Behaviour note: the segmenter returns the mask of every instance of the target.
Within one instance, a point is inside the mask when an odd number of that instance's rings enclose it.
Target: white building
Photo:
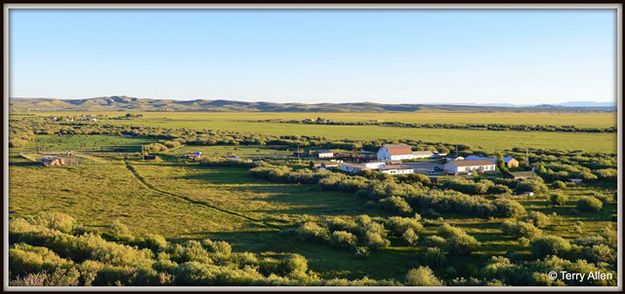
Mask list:
[[[317,152],[316,150],[317,156],[317,157],[321,159],[328,158],[333,158],[334,156],[334,152],[331,150],[318,150]]]
[[[385,162],[379,162],[357,163],[345,163],[343,162],[339,164],[339,169],[343,171],[345,171],[349,173],[358,173],[366,170],[379,169],[385,166]]]
[[[414,168],[408,167],[410,166],[398,165],[387,165],[378,169],[383,173],[388,174],[409,174],[414,173]]]
[[[413,152],[410,146],[405,144],[385,144],[378,150],[377,155],[377,159],[383,161],[397,161],[415,159],[427,158],[431,158],[435,157],[434,153],[430,151],[415,151]]]
[[[453,160],[445,163],[443,167],[446,172],[450,174],[457,174],[470,173],[474,171],[481,172],[479,173],[486,172],[491,172],[496,171],[495,163],[489,161],[483,160]]]

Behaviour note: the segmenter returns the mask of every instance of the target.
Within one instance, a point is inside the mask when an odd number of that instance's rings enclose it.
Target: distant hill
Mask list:
[[[427,111],[488,112],[521,112],[530,111],[542,112],[547,111],[570,112],[593,111],[616,111],[616,106],[596,105],[577,106],[555,105],[520,106],[504,105],[458,105],[436,104],[385,104],[365,102],[357,103],[322,103],[314,104],[292,103],[248,102],[225,100],[184,100],[162,99],[139,98],[123,96],[110,96],[82,99],[30,98],[10,98],[9,103],[10,112],[47,111],[185,111],[208,112],[404,112]]]

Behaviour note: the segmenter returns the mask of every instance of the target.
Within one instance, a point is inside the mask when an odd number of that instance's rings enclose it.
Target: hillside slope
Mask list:
[[[184,100],[162,99],[139,98],[123,96],[108,96],[83,99],[29,98],[11,98],[9,102],[9,108],[11,112],[45,111],[187,111],[210,112],[404,112],[427,111],[488,112],[566,112],[589,111],[616,111],[615,107],[603,106],[574,107],[558,105],[546,105],[517,107],[503,106],[469,105],[423,104],[383,104],[366,102],[356,103],[322,103],[314,104],[292,103],[248,102],[225,100]]]

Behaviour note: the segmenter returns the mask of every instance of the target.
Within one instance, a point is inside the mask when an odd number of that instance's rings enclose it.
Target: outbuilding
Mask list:
[[[507,156],[506,156],[502,158],[507,168],[516,168],[519,166],[519,162],[515,159],[511,157]],[[467,160],[486,160],[495,163],[497,162],[497,158],[493,157],[486,157],[471,155],[464,158]]]
[[[481,173],[486,172],[492,172],[496,171],[495,163],[489,161],[483,160],[453,160],[455,161],[450,161],[444,164],[443,169],[449,174],[463,174],[470,173],[474,171]]]

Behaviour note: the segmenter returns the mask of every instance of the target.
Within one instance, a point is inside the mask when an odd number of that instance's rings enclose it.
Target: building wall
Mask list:
[[[389,174],[409,174],[414,173],[414,169],[393,169],[391,170],[382,170],[382,173]]]
[[[386,161],[391,160],[391,157],[386,148],[383,147],[379,149],[377,153],[377,159],[380,160]]]
[[[446,172],[455,174],[456,173],[469,173],[473,171],[482,171],[486,172],[495,171],[496,169],[497,168],[493,165],[473,166],[457,166],[452,162],[450,162],[446,164],[445,163],[444,168]]]

